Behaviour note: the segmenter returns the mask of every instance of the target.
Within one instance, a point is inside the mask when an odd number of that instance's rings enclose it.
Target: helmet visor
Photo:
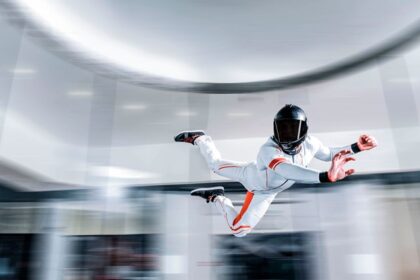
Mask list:
[[[299,120],[286,120],[288,119],[284,120],[275,121],[275,131],[277,135],[275,135],[279,142],[282,143],[290,143],[298,140],[307,134],[307,125],[305,121]]]

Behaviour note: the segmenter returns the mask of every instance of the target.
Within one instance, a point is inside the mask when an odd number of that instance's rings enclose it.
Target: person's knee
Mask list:
[[[210,169],[215,173],[219,175],[221,174],[218,174],[220,170],[221,165],[221,161],[220,161],[216,159],[217,160],[213,160],[209,165]]]
[[[213,163],[209,165],[210,170],[215,173],[217,174],[218,172],[218,168],[219,170],[218,164]]]

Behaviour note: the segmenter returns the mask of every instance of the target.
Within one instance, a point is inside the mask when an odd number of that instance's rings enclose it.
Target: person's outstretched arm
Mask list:
[[[330,161],[333,159],[334,155],[343,150],[349,150],[354,154],[363,151],[369,150],[376,147],[377,143],[376,139],[372,136],[370,136],[365,134],[360,136],[357,142],[345,147],[330,147],[324,146],[320,141],[319,143],[320,147],[315,155],[315,159],[316,158],[323,161]]]
[[[349,157],[352,151],[348,150],[342,150],[334,155],[331,166],[329,170],[325,172],[319,172],[319,171],[303,167],[289,162],[283,158],[278,158],[277,161],[273,160],[271,164],[270,162],[269,168],[273,169],[276,173],[287,179],[302,183],[312,183],[333,182],[344,179],[346,177],[354,173],[356,171],[353,169],[344,170],[344,166],[347,162],[356,160],[352,157]]]

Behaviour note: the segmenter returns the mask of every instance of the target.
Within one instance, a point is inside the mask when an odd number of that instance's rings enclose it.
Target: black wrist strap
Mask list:
[[[360,148],[358,147],[357,143],[353,143],[351,146],[352,152],[355,153],[361,152]]]
[[[329,178],[328,177],[328,172],[323,172],[319,173],[319,181],[322,183],[331,182]]]

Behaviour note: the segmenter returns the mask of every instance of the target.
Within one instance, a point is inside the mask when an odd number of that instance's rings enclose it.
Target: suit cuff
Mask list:
[[[354,154],[355,154],[359,152],[361,152],[361,151],[358,145],[356,144],[358,143],[354,143],[351,145],[351,149]]]
[[[319,173],[319,180],[322,184],[323,183],[331,182],[328,176],[328,172],[323,172]]]

